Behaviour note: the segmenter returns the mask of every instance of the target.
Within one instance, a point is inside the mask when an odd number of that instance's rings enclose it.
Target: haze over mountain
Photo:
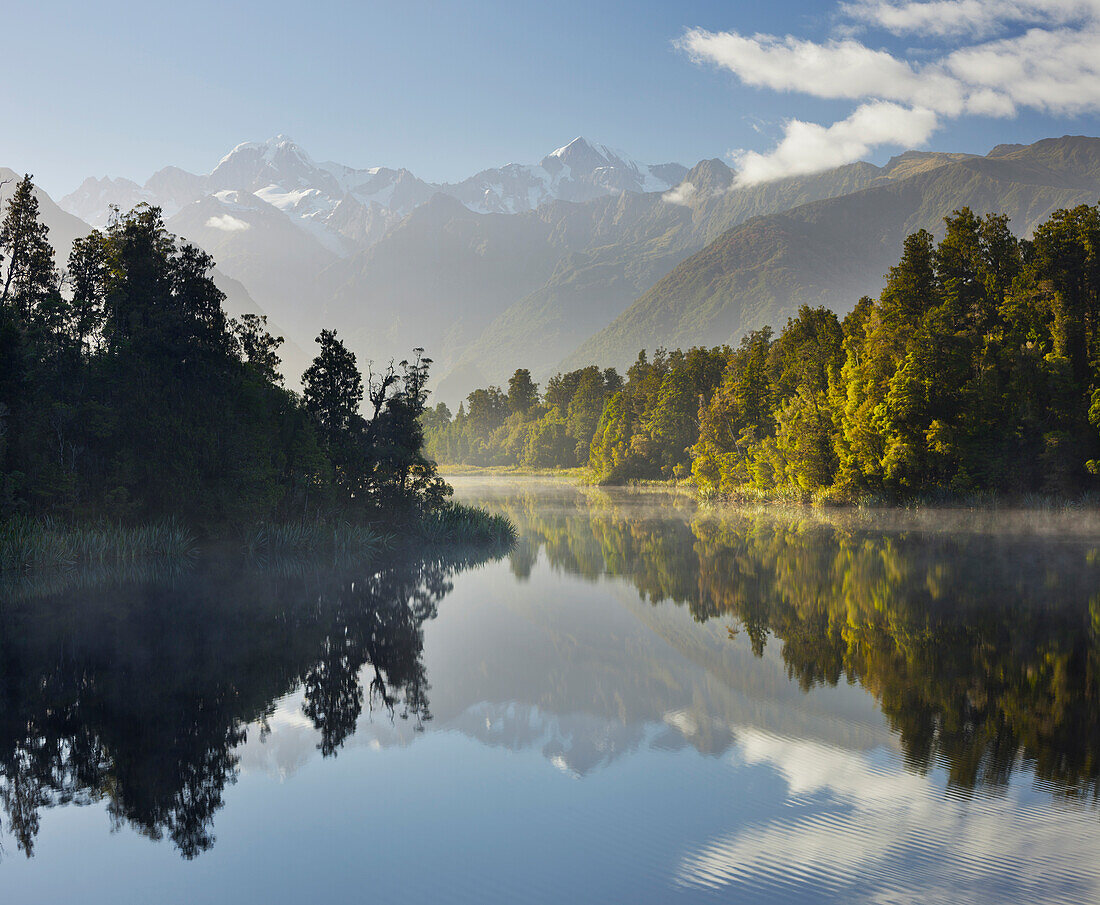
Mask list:
[[[337,254],[350,252],[358,243],[375,241],[394,221],[440,192],[456,198],[470,210],[480,213],[515,213],[532,210],[547,200],[583,201],[618,192],[666,191],[681,181],[687,169],[678,163],[643,166],[621,152],[578,138],[545,156],[538,164],[513,164],[484,170],[456,184],[431,184],[405,170],[376,167],[360,169],[333,162],[316,163],[295,141],[281,134],[265,142],[244,142],[228,153],[209,174],[195,175],[171,166],[158,171],[142,186],[125,178],[87,178],[78,189],[60,199],[61,207],[97,227],[106,224],[112,204],[126,210],[142,201],[158,205],[169,218],[189,204],[224,191],[247,192],[283,212]]]
[[[997,147],[987,155],[908,151],[880,167],[861,161],[821,173],[739,187],[735,172],[719,159],[703,160],[689,170],[678,165],[641,166],[618,152],[578,139],[533,164],[484,171],[456,185],[432,185],[401,169],[359,169],[315,161],[289,138],[237,146],[206,176],[166,167],[141,186],[126,180],[90,180],[44,212],[63,253],[86,222],[102,226],[113,203],[123,208],[145,201],[164,206],[169,228],[213,253],[231,311],[263,310],[289,341],[286,371],[293,384],[321,326],[338,328],[364,363],[402,358],[419,345],[433,358],[436,396],[454,405],[475,386],[504,382],[516,367],[529,367],[541,381],[561,367],[627,365],[641,349],[738,342],[744,331],[781,323],[804,302],[846,310],[864,293],[876,293],[905,236],[918,228],[939,229],[942,217],[961,206],[1008,213],[1021,235],[1056,208],[1100,197],[1100,139],[1071,137]]]
[[[1025,237],[1055,209],[1095,203],[1100,194],[1100,139],[1068,136],[1027,146],[1001,145],[984,157],[907,152],[893,159],[867,186],[849,194],[757,218],[730,229],[664,277],[604,329],[582,344],[563,364],[574,368],[593,361],[605,366],[629,364],[640,349],[663,345],[670,348],[738,342],[746,332],[769,324],[777,329],[804,304],[828,306],[839,313],[847,312],[863,294],[878,295],[886,270],[897,260],[904,237],[922,228],[942,236],[942,219],[953,211],[967,205],[980,215],[989,212],[1008,214],[1013,231]]]
[[[538,164],[514,164],[486,170],[456,184],[429,184],[404,169],[359,169],[331,162],[318,163],[289,138],[279,136],[266,142],[238,144],[209,174],[195,175],[171,166],[157,172],[142,186],[127,179],[91,178],[61,200],[61,207],[95,226],[106,225],[113,205],[124,210],[143,202],[161,206],[170,229],[212,252],[223,272],[240,281],[299,343],[306,346],[322,326],[336,326],[349,337],[360,356],[381,361],[405,356],[413,346],[423,346],[445,367],[501,311],[549,278],[564,244],[548,227],[522,223],[507,215],[534,215],[540,205],[561,201],[580,203],[632,193],[668,191],[680,182],[688,170],[680,164],[642,165],[621,152],[579,138],[545,156]],[[558,358],[572,343],[554,349]]]

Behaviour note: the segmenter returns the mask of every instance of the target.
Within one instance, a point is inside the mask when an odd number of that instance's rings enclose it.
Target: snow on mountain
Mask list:
[[[500,168],[486,170],[456,185],[443,185],[441,190],[459,199],[471,210],[481,213],[517,213],[534,209],[548,200],[586,201],[600,196],[622,192],[665,192],[678,184],[688,170],[678,164],[648,166],[639,164],[622,153],[579,137],[548,155],[537,165],[510,164]]]
[[[143,201],[161,206],[168,218],[204,198],[228,191],[249,193],[278,210],[336,254],[343,255],[362,244],[377,240],[394,221],[431,197],[436,190],[407,171],[382,168],[359,170],[337,164],[318,164],[290,138],[280,135],[266,142],[244,142],[230,151],[208,175],[196,175],[171,166],[156,172],[143,187],[127,179],[89,179],[60,202],[63,208],[100,227],[106,224],[112,204],[126,210]]]
[[[208,175],[196,175],[172,166],[156,172],[142,187],[128,179],[89,179],[59,202],[64,209],[99,227],[106,224],[112,204],[126,210],[141,202],[160,205],[168,218],[206,197],[225,191],[249,193],[286,215],[293,223],[339,257],[379,240],[404,216],[439,192],[452,196],[475,213],[518,213],[531,210],[550,200],[581,201],[619,192],[665,192],[680,182],[687,170],[678,164],[641,165],[620,152],[579,138],[546,156],[538,165],[514,164],[484,171],[455,185],[426,183],[407,170],[378,167],[359,169],[332,162],[317,163],[290,138],[280,135],[264,142],[243,142],[226,154]]]

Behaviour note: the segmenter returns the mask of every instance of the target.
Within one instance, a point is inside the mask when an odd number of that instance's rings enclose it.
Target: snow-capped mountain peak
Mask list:
[[[444,191],[460,199],[469,209],[482,213],[517,213],[534,209],[545,202],[554,200],[585,201],[604,195],[622,192],[665,192],[680,181],[687,169],[677,164],[666,164],[652,167],[639,164],[620,151],[578,137],[548,154],[536,165],[513,164],[484,171],[458,184],[442,186]]]
[[[244,188],[252,190],[275,184],[285,189],[313,187],[318,189],[339,192],[339,187],[328,173],[316,165],[307,153],[286,136],[280,135],[265,142],[247,142],[240,144],[221,160],[209,176],[210,184],[217,188]]]
[[[237,145],[219,161],[219,166],[228,162],[238,155],[258,155],[267,162],[273,162],[277,156],[284,155],[296,156],[305,163],[312,165],[312,161],[307,153],[296,144],[291,137],[280,134],[263,142],[246,141]]]
[[[624,161],[606,147],[592,143],[582,137],[577,137],[568,144],[555,150],[543,160],[543,166],[553,158],[578,171],[589,172],[604,166],[611,165],[613,160]]]
[[[143,200],[161,206],[168,217],[203,198],[218,194],[223,202],[232,197],[237,205],[248,205],[245,195],[253,195],[261,203],[276,208],[332,250],[345,251],[376,241],[400,219],[439,192],[451,196],[476,213],[523,213],[553,200],[580,201],[622,192],[665,192],[680,182],[687,169],[677,164],[643,166],[618,151],[580,137],[550,153],[537,164],[511,164],[481,172],[457,184],[430,184],[406,170],[381,167],[356,168],[332,162],[318,163],[290,137],[282,134],[264,141],[246,141],[231,149],[207,175],[197,175],[169,166],[154,174],[143,187],[125,179],[86,180],[77,191],[60,200],[62,207],[96,225],[105,223],[112,203],[126,209]]]

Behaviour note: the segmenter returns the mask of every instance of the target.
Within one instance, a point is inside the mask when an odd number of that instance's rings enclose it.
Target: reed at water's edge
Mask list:
[[[176,558],[190,555],[196,549],[196,540],[189,530],[172,518],[142,526],[132,527],[106,524],[89,526],[68,525],[49,518],[31,518],[16,516],[0,522],[0,572],[34,569],[59,568],[81,565],[130,564],[149,558]]]
[[[386,531],[377,526],[325,520],[253,525],[239,531],[232,544],[249,556],[313,556],[322,554],[343,557],[372,555],[402,547],[475,544],[507,548],[515,542],[516,529],[507,518],[461,504],[451,503]],[[16,516],[0,522],[0,574],[91,566],[123,566],[154,559],[182,559],[198,553],[199,540],[174,518],[134,527],[106,524],[90,526],[70,525],[52,519]]]

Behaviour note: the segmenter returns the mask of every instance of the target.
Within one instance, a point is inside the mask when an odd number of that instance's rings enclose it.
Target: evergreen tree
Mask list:
[[[302,377],[304,407],[316,426],[318,434],[329,453],[344,461],[348,455],[346,437],[358,414],[364,395],[362,376],[357,366],[355,355],[338,338],[334,330],[322,330],[316,341],[320,347],[319,353]]]
[[[529,370],[521,368],[515,371],[508,384],[508,403],[510,411],[525,414],[538,403],[538,387],[532,379]]]
[[[39,205],[31,177],[28,173],[18,184],[8,204],[0,229],[0,264],[6,264],[0,295],[0,305],[11,305],[20,319],[28,325],[34,314],[50,297],[58,293],[58,276],[48,236],[48,228],[39,220]]]

